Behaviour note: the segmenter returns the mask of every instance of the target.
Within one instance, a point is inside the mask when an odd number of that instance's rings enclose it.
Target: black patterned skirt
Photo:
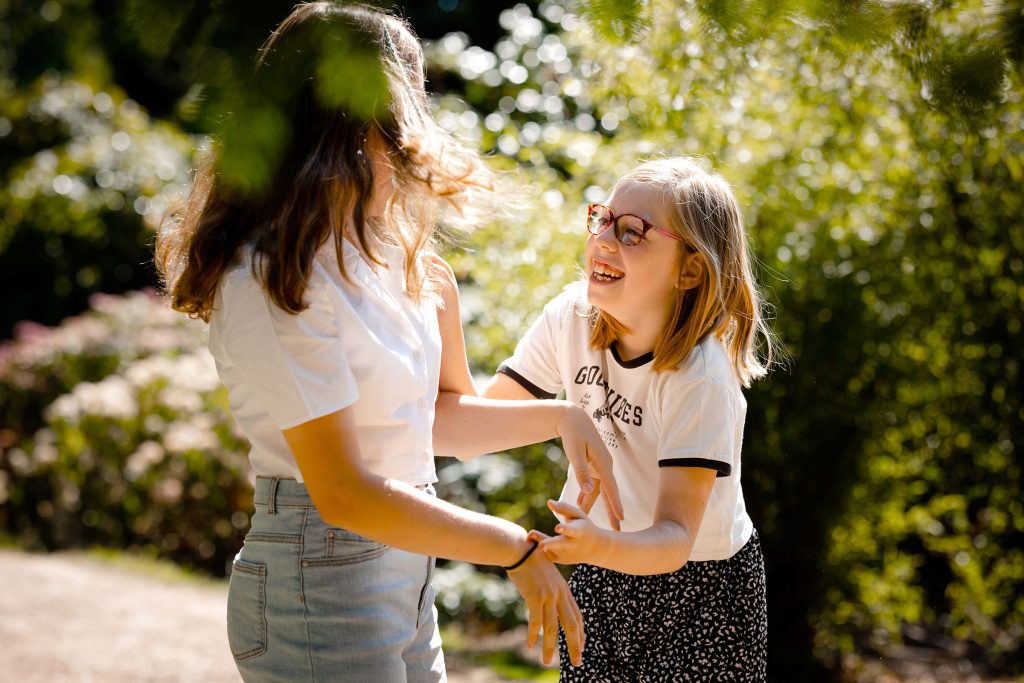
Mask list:
[[[665,681],[708,682],[761,682],[766,680],[767,618],[765,569],[757,532],[735,556],[722,561],[692,561],[676,572],[649,576],[633,576],[590,565],[577,565],[569,584],[583,614],[586,638],[582,667],[570,666],[564,635],[560,633],[561,682],[600,682]]]

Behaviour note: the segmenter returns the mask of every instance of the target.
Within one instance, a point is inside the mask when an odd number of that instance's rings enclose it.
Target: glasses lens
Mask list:
[[[635,216],[629,215],[623,215],[618,218],[616,229],[616,236],[621,243],[628,246],[634,246],[640,243],[644,236],[644,226],[642,220]]]
[[[599,205],[591,205],[588,214],[588,218],[587,227],[589,232],[594,235],[600,235],[608,228],[612,220],[612,215],[610,210],[606,207]]]

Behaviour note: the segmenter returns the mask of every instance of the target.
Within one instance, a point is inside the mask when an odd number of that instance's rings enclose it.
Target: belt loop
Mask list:
[[[276,514],[276,495],[278,486],[280,479],[276,477],[270,479],[269,487],[268,510],[268,515],[272,515]]]

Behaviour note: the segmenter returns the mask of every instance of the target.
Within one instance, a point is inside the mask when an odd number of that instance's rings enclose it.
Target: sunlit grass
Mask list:
[[[127,551],[116,549],[95,547],[81,553],[82,557],[106,564],[112,567],[126,570],[168,583],[185,583],[227,587],[226,579],[217,579],[197,573],[172,561],[161,559],[143,551]]]

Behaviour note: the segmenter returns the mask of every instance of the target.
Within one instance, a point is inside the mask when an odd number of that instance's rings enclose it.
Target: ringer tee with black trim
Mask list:
[[[591,347],[585,284],[577,282],[548,303],[516,347],[514,354],[497,369],[538,398],[554,398],[561,393],[588,412],[612,455],[613,469],[625,512],[622,531],[639,531],[653,525],[661,467],[703,467],[715,470],[717,475],[690,558],[695,561],[729,559],[745,545],[753,531],[740,486],[742,437],[747,404],[723,344],[709,335],[675,371],[653,372],[653,352],[624,362],[614,347],[602,351]],[[580,490],[571,466],[560,500],[575,504]],[[592,521],[603,528],[611,528],[604,506],[599,500],[590,512]]]

